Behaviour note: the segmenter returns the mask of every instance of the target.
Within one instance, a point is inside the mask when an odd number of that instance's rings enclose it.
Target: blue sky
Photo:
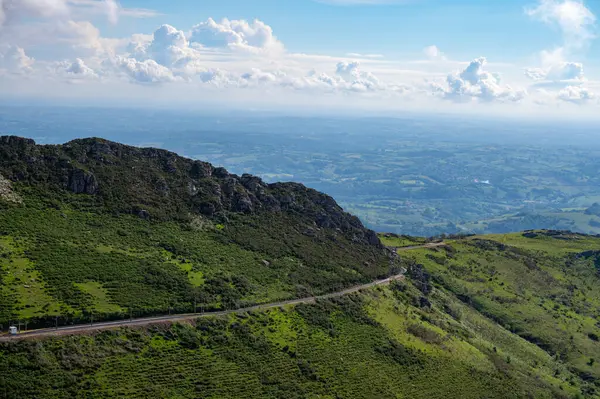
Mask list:
[[[240,105],[251,104],[303,107],[312,105],[376,110],[413,108],[501,113],[585,115],[599,115],[600,69],[600,45],[596,39],[600,1],[559,0],[173,0],[0,0],[0,94],[24,98],[56,98],[80,102],[177,103],[187,107],[211,101]]]
[[[459,57],[472,58],[485,54],[490,58],[496,57],[511,61],[525,60],[540,49],[553,46],[561,40],[561,31],[530,18],[523,12],[524,8],[535,5],[535,1],[511,0],[492,1],[482,0],[416,0],[386,4],[359,4],[341,5],[324,1],[304,0],[170,0],[121,0],[123,7],[154,9],[162,14],[154,18],[138,21],[134,25],[114,27],[112,31],[120,35],[152,30],[163,23],[184,27],[193,25],[210,17],[219,20],[223,18],[252,20],[258,18],[268,23],[291,51],[342,55],[349,52],[382,54],[392,57],[414,57],[419,55],[425,46],[434,44]],[[600,59],[600,48],[596,44],[585,57]],[[585,5],[596,14],[600,14],[600,2],[589,2]]]

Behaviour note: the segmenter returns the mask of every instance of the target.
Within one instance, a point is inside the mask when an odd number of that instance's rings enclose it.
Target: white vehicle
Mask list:
[[[9,334],[12,335],[17,335],[18,333],[18,328],[15,326],[10,326],[9,329]]]

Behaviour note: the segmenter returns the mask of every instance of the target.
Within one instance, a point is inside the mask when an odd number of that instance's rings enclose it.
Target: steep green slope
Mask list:
[[[154,326],[0,344],[0,397],[13,398],[129,397],[156,398],[600,398],[600,290],[600,237],[548,231],[447,239],[446,244],[428,248],[401,248],[425,244],[429,240],[388,234],[379,238],[325,195],[293,183],[267,185],[253,176],[234,176],[219,168],[157,149],[139,149],[97,139],[78,140],[61,146],[38,146],[30,140],[0,136],[0,325],[26,320],[30,327],[173,312],[230,308],[340,290],[345,287],[398,273],[401,267],[408,268],[407,280],[333,300],[234,316],[198,319],[194,323]],[[398,254],[384,246],[399,248]]]
[[[600,398],[596,354],[599,349],[595,320],[597,308],[596,251],[600,238],[549,231],[451,240],[445,246],[401,252],[409,267],[407,280],[333,300],[221,318],[199,319],[194,323],[100,332],[89,335],[0,344],[0,385],[6,386],[5,396],[46,398],[82,396],[96,398],[129,397],[152,398],[275,398],[279,397],[320,398]],[[397,244],[410,245],[411,237],[400,237]],[[386,236],[384,240],[393,246],[394,236]]]
[[[16,397],[165,398],[422,398],[574,398],[580,387],[567,381],[572,376],[566,371],[554,376],[555,361],[540,349],[503,330],[451,297],[441,293],[431,296],[432,307],[420,307],[410,304],[419,298],[418,290],[402,283],[390,289],[380,289],[330,302],[260,312],[223,319],[199,319],[195,325],[156,326],[148,329],[112,331],[90,336],[80,336],[0,345],[0,379],[8,398]],[[459,322],[442,310],[446,305],[463,316]],[[487,341],[490,333],[498,334],[498,343]]]
[[[326,292],[388,275],[398,269],[393,253],[385,249],[373,232],[364,228],[358,219],[344,212],[330,197],[295,183],[264,184],[260,179],[247,175],[239,177],[205,163],[183,158],[163,150],[134,148],[98,139],[77,140],[61,146],[39,146],[30,140],[13,137],[0,137],[0,227],[0,325],[19,321],[39,326],[61,324],[104,318],[115,318],[174,312],[192,312],[195,305],[204,308],[228,308]]]
[[[412,251],[408,256],[417,264],[422,264],[440,290],[453,293],[465,303],[511,332],[534,344],[553,357],[580,379],[595,385],[600,382],[600,366],[597,362],[600,357],[600,324],[598,320],[600,316],[600,238],[558,231],[530,231],[523,233],[475,237],[451,242],[449,246]],[[558,369],[554,373],[559,376],[564,372]]]

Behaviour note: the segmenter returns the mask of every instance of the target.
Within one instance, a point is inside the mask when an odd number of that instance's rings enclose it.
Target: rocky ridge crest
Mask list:
[[[48,186],[53,189],[94,196],[101,199],[105,208],[115,212],[133,213],[145,218],[173,219],[185,214],[199,214],[207,218],[225,219],[233,214],[285,213],[296,217],[304,222],[304,234],[309,235],[316,229],[332,229],[348,235],[355,241],[382,247],[377,235],[372,231],[365,228],[358,218],[343,211],[333,198],[297,183],[281,183],[267,184],[258,177],[247,174],[239,176],[203,161],[188,159],[166,150],[151,148],[138,148],[98,138],[78,139],[62,145],[37,145],[33,140],[12,136],[0,136],[0,172],[10,180]]]

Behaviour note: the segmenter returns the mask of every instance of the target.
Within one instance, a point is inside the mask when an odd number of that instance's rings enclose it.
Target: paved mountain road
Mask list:
[[[383,286],[388,285],[393,281],[404,279],[404,274],[399,274],[384,279],[361,285],[356,286],[340,291],[324,295],[309,297],[258,305],[239,309],[209,312],[172,315],[124,320],[101,322],[93,324],[81,324],[77,325],[26,331],[13,336],[6,335],[0,336],[0,342],[43,337],[79,334],[88,332],[119,328],[122,327],[141,326],[166,322],[172,322],[190,320],[202,317],[209,317],[220,316],[257,310],[261,310],[291,305],[315,303],[318,299],[323,299],[339,297],[377,286]],[[442,242],[414,246],[395,248],[399,251],[404,251],[422,248],[432,248],[441,246],[446,244]]]

